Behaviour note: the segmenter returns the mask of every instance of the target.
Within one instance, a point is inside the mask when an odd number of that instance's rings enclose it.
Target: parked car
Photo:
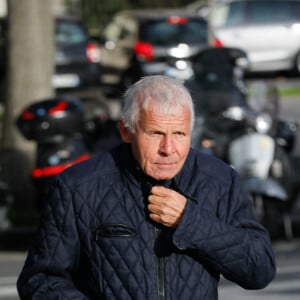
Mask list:
[[[53,87],[57,89],[62,89],[82,87],[81,86],[99,84],[99,79],[100,67],[99,63],[100,59],[100,51],[99,44],[97,41],[90,37],[83,23],[77,18],[64,16],[66,17],[58,17],[54,19],[55,24],[54,29],[55,29],[54,36],[55,48],[54,59],[55,69],[52,81]],[[7,23],[6,19],[0,19],[0,85],[6,75],[7,61]]]
[[[103,40],[103,44],[101,48],[101,83],[105,85],[114,85],[121,91],[142,76],[158,74],[164,74],[170,65],[178,65],[175,76],[185,77],[190,76],[189,71],[189,58],[196,54],[202,49],[208,46],[208,28],[207,21],[194,12],[189,12],[182,9],[178,10],[162,9],[157,10],[153,9],[146,9],[142,10],[134,10],[122,11],[116,14],[104,30]]]
[[[75,18],[63,17],[55,18],[55,60],[54,58],[55,66],[55,73],[52,81],[54,88],[75,88],[87,85],[99,84],[100,64],[99,66],[100,56],[100,51],[99,44],[89,36],[82,22]]]
[[[219,0],[213,7],[211,14],[212,26],[214,30],[216,37],[220,39],[224,46],[240,48],[246,52],[249,60],[249,72],[292,71],[300,73],[300,0]]]

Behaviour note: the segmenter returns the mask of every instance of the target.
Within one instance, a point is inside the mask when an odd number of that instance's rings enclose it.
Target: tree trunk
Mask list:
[[[8,0],[8,39],[9,45],[8,66],[7,89],[7,99],[5,107],[5,115],[3,145],[4,148],[24,148],[24,139],[20,135],[15,126],[15,119],[22,109],[31,102],[46,97],[53,95],[53,91],[51,83],[51,79],[53,72],[53,36],[52,1],[28,0]]]
[[[11,186],[13,184],[12,190],[19,196],[29,198],[27,192],[30,185],[30,169],[32,164],[35,151],[34,143],[25,140],[15,125],[16,119],[23,108],[34,101],[53,96],[54,92],[52,86],[51,79],[53,72],[53,56],[54,50],[52,5],[52,1],[44,0],[8,0],[8,68],[4,117],[2,144],[2,158],[3,174]]]

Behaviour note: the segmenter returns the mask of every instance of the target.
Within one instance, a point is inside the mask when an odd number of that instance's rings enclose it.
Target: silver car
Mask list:
[[[212,11],[211,18],[216,37],[221,41],[224,46],[241,48],[247,53],[249,61],[249,72],[289,71],[294,71],[300,74],[300,0],[225,0],[223,1],[217,1]]]

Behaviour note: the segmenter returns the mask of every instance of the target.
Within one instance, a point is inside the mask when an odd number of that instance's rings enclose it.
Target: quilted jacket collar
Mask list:
[[[131,149],[130,144],[123,143],[119,148],[118,159],[121,167],[121,171],[130,182],[141,188],[144,186],[150,187],[154,185],[160,185],[168,187],[172,186],[178,187],[179,190],[185,190],[190,180],[191,176],[191,160],[190,162],[191,150],[186,161],[182,169],[173,179],[169,180],[164,180],[158,181],[143,173],[139,166],[133,157]]]

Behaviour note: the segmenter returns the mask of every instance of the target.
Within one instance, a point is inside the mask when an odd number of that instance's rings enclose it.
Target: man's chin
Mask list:
[[[168,180],[173,178],[178,172],[173,171],[175,170],[169,171],[163,170],[159,170],[155,172],[152,172],[154,173],[150,175],[150,176],[156,180]]]

